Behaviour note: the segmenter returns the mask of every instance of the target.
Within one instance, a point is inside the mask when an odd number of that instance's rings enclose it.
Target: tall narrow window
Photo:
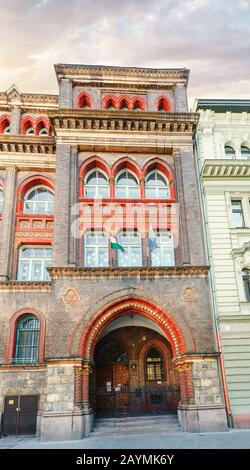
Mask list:
[[[39,320],[35,316],[27,315],[19,319],[17,326],[16,335],[15,353],[14,357],[13,362],[16,363],[30,364],[38,362],[39,336],[40,330],[40,324]]]
[[[21,248],[19,255],[18,270],[18,274],[17,279],[20,281],[49,281],[50,277],[48,272],[46,268],[52,266],[52,249],[48,246],[41,246],[37,247],[29,246],[25,246]]]
[[[53,214],[54,210],[54,194],[50,189],[45,186],[36,186],[31,189],[25,194],[24,199],[24,213],[29,214]]]
[[[3,212],[4,200],[3,190],[0,188],[0,213],[1,213]]]
[[[163,378],[163,361],[162,354],[155,348],[151,348],[146,357],[146,368],[147,380],[150,381],[161,381]]]
[[[158,231],[156,240],[157,246],[151,253],[151,262],[152,266],[175,266],[174,250],[173,239],[171,232],[165,231]]]
[[[86,267],[108,267],[108,239],[106,234],[100,231],[94,231],[85,235],[85,246],[84,257],[85,263],[84,263]]]
[[[244,146],[241,146],[241,158],[246,160],[250,160],[250,149]]]
[[[140,191],[138,181],[134,174],[132,173],[128,170],[123,170],[117,175],[116,179],[115,190],[117,199],[118,198],[134,198],[136,199],[140,197]]]
[[[119,239],[119,243],[125,250],[125,252],[118,251],[118,265],[121,267],[127,267],[140,266],[142,265],[141,242],[141,238],[136,232],[132,231],[128,231],[120,234]]]
[[[242,271],[244,287],[246,299],[249,303],[250,301],[250,270],[245,269]]]
[[[157,198],[162,199],[168,199],[170,196],[169,183],[167,179],[164,174],[158,171],[154,170],[153,169],[148,175],[146,179],[145,188],[145,194],[146,198],[150,198],[155,199]]]
[[[104,172],[103,172],[99,169],[96,169],[92,170],[86,175],[84,185],[84,192],[86,197],[95,198],[108,198],[109,196],[109,183],[107,177]]]
[[[228,146],[225,146],[225,158],[228,159],[233,159],[237,158],[235,156],[235,151],[232,147]]]
[[[234,225],[236,227],[244,227],[245,225],[244,221],[244,217],[243,213],[242,204],[241,200],[233,200],[235,201],[231,201],[232,206],[232,210]]]

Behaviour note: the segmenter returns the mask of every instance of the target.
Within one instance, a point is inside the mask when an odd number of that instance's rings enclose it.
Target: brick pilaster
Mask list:
[[[0,248],[0,280],[6,280],[10,279],[11,275],[12,268],[12,264],[13,242],[15,226],[15,215],[16,193],[16,166],[10,166],[6,168],[6,182],[4,194],[4,204],[2,224],[2,232]]]

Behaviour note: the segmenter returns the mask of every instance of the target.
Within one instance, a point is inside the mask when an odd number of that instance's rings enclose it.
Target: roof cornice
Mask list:
[[[4,134],[0,134],[0,152],[9,153],[22,153],[51,154],[55,154],[56,150],[55,139],[53,136],[40,136],[20,135]]]
[[[213,111],[217,113],[223,113],[228,111],[236,113],[246,112],[250,112],[250,99],[196,99],[194,107],[194,111],[203,110],[209,110]]]

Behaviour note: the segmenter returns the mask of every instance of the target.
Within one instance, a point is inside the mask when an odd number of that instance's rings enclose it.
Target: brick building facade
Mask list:
[[[188,113],[186,91],[189,72],[185,69],[146,69],[59,64],[55,66],[60,96],[23,94],[14,86],[0,96],[0,201],[1,223],[0,270],[0,407],[3,417],[3,428],[8,426],[8,419],[26,421],[20,409],[11,416],[11,408],[24,397],[33,397],[37,405],[36,432],[43,439],[75,439],[88,436],[98,409],[109,413],[109,400],[119,394],[123,397],[116,409],[117,413],[144,412],[154,412],[151,391],[155,398],[155,407],[166,394],[166,411],[177,411],[183,429],[189,431],[226,430],[227,422],[220,373],[219,356],[215,339],[207,285],[208,268],[204,253],[193,153],[193,138],[198,120],[197,113]],[[110,235],[125,248],[125,253],[111,248]],[[142,396],[147,392],[151,398],[149,409],[144,407]],[[128,398],[128,392],[136,397],[132,411]],[[156,242],[154,248],[150,248],[150,241]],[[175,399],[169,398],[174,389]]]

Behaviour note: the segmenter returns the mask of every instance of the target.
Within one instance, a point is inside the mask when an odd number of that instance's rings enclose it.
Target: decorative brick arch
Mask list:
[[[92,103],[91,98],[89,94],[85,92],[82,92],[77,98],[77,107],[80,108],[84,108],[84,106],[87,106],[88,108],[92,108]]]
[[[170,192],[170,197],[171,199],[175,199],[174,181],[174,177],[172,169],[170,168],[168,164],[159,158],[154,158],[147,161],[142,170],[143,177],[145,180],[149,172],[155,169],[161,171],[167,178],[169,182]]]
[[[30,116],[26,116],[22,118],[21,123],[21,134],[26,134],[27,131],[31,126],[34,130],[34,134],[35,132],[35,120]]]
[[[105,96],[104,97],[102,101],[102,107],[103,109],[107,109],[111,106],[110,105],[116,109],[117,109],[117,97],[114,95],[110,94]]]
[[[156,106],[157,110],[163,109],[166,112],[171,112],[172,109],[171,102],[168,97],[161,95],[163,96],[158,97],[157,101],[156,102]]]
[[[136,175],[139,181],[142,176],[142,172],[140,167],[139,166],[135,161],[128,157],[123,157],[116,161],[112,167],[111,173],[114,178],[115,178],[118,173],[123,169],[127,169],[131,171]]]
[[[111,174],[111,170],[107,163],[100,157],[98,156],[92,156],[85,161],[84,161],[80,168],[79,172],[80,184],[79,193],[79,197],[83,197],[84,195],[84,180],[87,173],[93,169],[98,168],[102,170],[106,175],[109,180]]]
[[[5,114],[0,116],[0,134],[3,134],[5,129],[6,129],[6,127],[10,126],[11,119],[9,115]]]
[[[126,95],[123,95],[119,97],[117,101],[117,105],[118,109],[123,109],[121,108],[126,107],[129,111],[132,107],[131,97],[130,99],[130,97]]]
[[[39,345],[38,352],[38,363],[42,363],[44,359],[45,340],[46,326],[46,321],[44,315],[39,311],[35,309],[27,307],[28,308],[23,308],[14,313],[11,318],[9,324],[9,329],[7,346],[6,351],[6,362],[11,363],[14,356],[16,343],[16,334],[17,324],[19,320],[23,317],[27,315],[33,315],[39,319],[40,323]]]
[[[23,203],[26,192],[34,186],[41,185],[39,184],[46,186],[52,190],[53,192],[54,190],[54,182],[50,179],[42,175],[34,175],[30,177],[29,177],[22,181],[18,188],[17,195],[17,212],[22,212],[23,210]]]
[[[137,107],[142,111],[147,109],[147,104],[144,98],[143,98],[139,96],[134,96],[131,101],[132,103],[132,109],[135,109]]]
[[[43,128],[47,129],[48,135],[51,135],[52,130],[50,122],[51,121],[47,118],[38,116],[34,121],[34,126],[35,134],[38,135],[40,130]]]
[[[188,325],[180,314],[172,309],[153,300],[141,290],[131,288],[125,290],[119,291],[109,296],[110,302],[107,297],[103,302],[96,303],[94,307],[88,313],[89,320],[86,325],[85,318],[78,324],[73,334],[71,342],[71,354],[76,355],[93,358],[95,345],[100,334],[112,321],[132,311],[150,319],[158,325],[167,337],[171,345],[174,356],[190,351],[195,351],[195,343]]]

